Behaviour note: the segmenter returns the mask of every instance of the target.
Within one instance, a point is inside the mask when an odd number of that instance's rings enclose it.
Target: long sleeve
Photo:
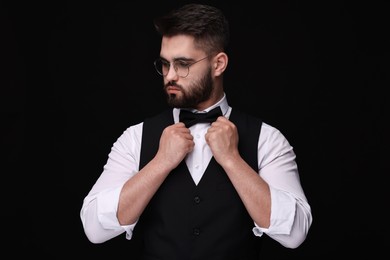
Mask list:
[[[263,123],[259,143],[259,175],[266,181],[270,187],[271,195],[271,223],[269,228],[262,228],[256,225],[253,232],[260,237],[264,233],[288,248],[297,248],[305,239],[312,222],[312,218],[311,209],[303,190],[298,172],[298,167],[295,160],[296,156],[292,147],[283,135],[278,130],[273,127]]]
[[[112,147],[102,173],[95,183],[90,191],[84,199],[80,214],[81,219],[86,236],[92,243],[102,243],[125,232],[128,239],[131,238],[132,231],[136,223],[126,226],[121,226],[118,221],[117,216],[117,209],[120,192],[124,183],[138,172],[140,146],[142,131],[142,123],[137,125],[129,127],[117,140]]]

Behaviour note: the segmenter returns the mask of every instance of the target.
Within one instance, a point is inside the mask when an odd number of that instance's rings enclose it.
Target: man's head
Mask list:
[[[160,58],[155,63],[157,71],[164,77],[164,89],[167,95],[168,104],[173,107],[188,108],[195,108],[201,110],[213,104],[223,96],[222,75],[227,66],[228,59],[225,50],[227,46],[229,38],[229,28],[227,20],[220,10],[214,7],[197,4],[188,4],[165,15],[155,19],[156,30],[161,34],[162,38],[160,54]]]

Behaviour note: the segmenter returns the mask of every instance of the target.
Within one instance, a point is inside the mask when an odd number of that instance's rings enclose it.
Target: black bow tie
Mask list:
[[[195,124],[202,122],[209,122],[209,123],[213,122],[220,116],[222,116],[222,112],[219,106],[205,113],[195,113],[185,110],[180,110],[179,119],[179,121],[185,123],[186,127],[189,127]]]

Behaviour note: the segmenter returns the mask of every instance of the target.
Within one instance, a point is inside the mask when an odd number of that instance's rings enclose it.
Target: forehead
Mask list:
[[[190,58],[205,54],[203,53],[205,52],[195,47],[194,39],[192,36],[184,35],[177,35],[175,36],[169,36],[171,37],[163,36],[162,38],[161,45],[160,56],[168,60],[173,60],[171,59],[182,57],[186,57]]]

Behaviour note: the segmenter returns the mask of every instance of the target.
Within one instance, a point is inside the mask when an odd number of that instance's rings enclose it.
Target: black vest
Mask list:
[[[133,232],[133,238],[142,252],[144,260],[240,260],[259,259],[261,243],[261,238],[254,235],[252,229],[254,225],[253,221],[246,210],[235,189],[221,166],[212,158],[198,185],[195,184],[192,178],[184,160],[170,173],[154,196],[141,216]],[[239,150],[241,155],[254,170],[258,171],[257,149],[262,120],[232,109],[230,120],[237,126],[239,134]],[[157,151],[161,134],[164,128],[174,123],[172,111],[170,109],[144,121],[140,162],[140,170],[153,158]]]

